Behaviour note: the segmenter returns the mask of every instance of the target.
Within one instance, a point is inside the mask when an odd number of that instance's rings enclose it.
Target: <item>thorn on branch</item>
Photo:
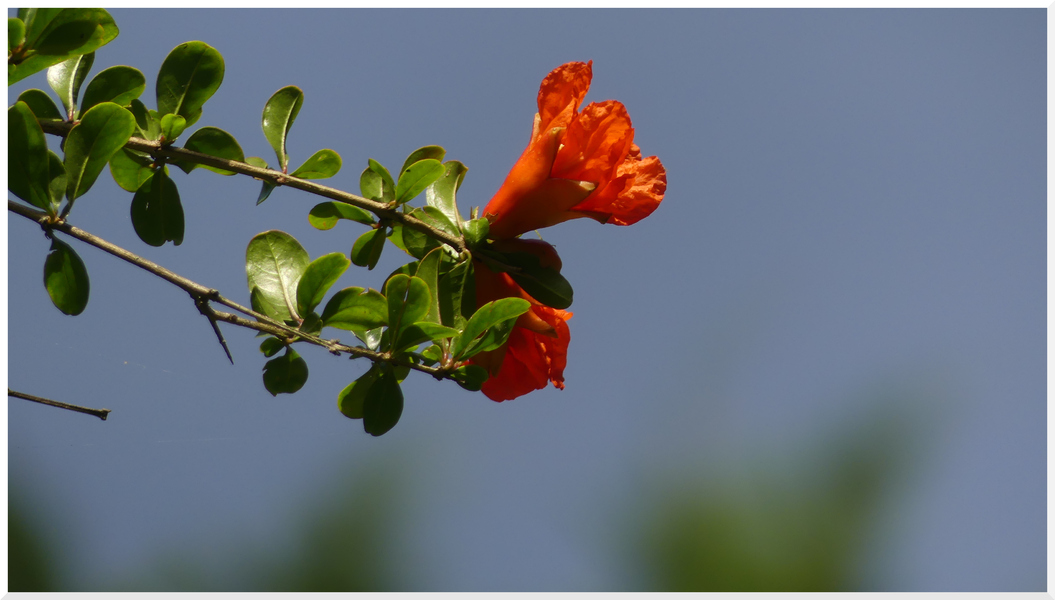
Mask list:
[[[217,322],[217,317],[214,310],[208,305],[209,297],[194,297],[195,304],[201,314],[205,316],[209,321],[216,335],[218,340],[232,365],[234,364],[233,357],[228,347]],[[207,296],[218,297],[220,293],[216,290],[211,290]]]

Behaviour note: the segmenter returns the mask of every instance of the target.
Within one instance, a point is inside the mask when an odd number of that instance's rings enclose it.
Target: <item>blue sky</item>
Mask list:
[[[602,226],[583,218],[541,232],[558,249],[575,292],[566,391],[548,389],[502,404],[422,376],[408,379],[403,420],[378,440],[336,412],[335,394],[367,367],[306,349],[312,376],[301,393],[273,398],[261,386],[258,340],[242,330],[225,330],[236,364],[228,365],[206,322],[177,288],[76,243],[93,280],[86,313],[68,318],[52,307],[39,280],[48,244],[36,226],[9,215],[9,387],[30,393],[114,410],[109,421],[9,401],[9,486],[46,514],[52,538],[63,540],[68,586],[102,590],[174,549],[215,548],[249,536],[263,547],[280,547],[297,533],[292,513],[350,479],[380,470],[399,485],[393,551],[408,567],[404,585],[413,589],[564,590],[648,587],[644,574],[624,570],[608,546],[613,523],[670,487],[703,487],[758,467],[773,468],[825,436],[867,429],[872,415],[896,413],[913,426],[911,469],[890,489],[868,540],[857,581],[867,589],[938,591],[1043,591],[1045,583],[1045,12],[1037,10],[112,10],[122,33],[97,53],[93,74],[114,63],[136,66],[148,77],[144,102],[153,106],[153,80],[166,54],[180,42],[200,39],[221,50],[226,76],[199,122],[232,132],[247,153],[275,161],[258,125],[266,98],[284,85],[300,85],[306,98],[288,141],[294,165],[324,147],[340,152],[345,168],[327,184],[354,192],[368,157],[396,169],[414,148],[437,143],[470,168],[459,195],[462,211],[486,204],[529,139],[539,81],[562,62],[593,59],[594,81],[586,101],[619,100],[627,106],[643,154],[660,156],[669,174],[666,198],[654,215],[631,227]],[[104,177],[71,213],[71,222],[246,304],[244,246],[258,232],[277,228],[296,236],[312,256],[349,249],[362,228],[351,223],[320,233],[306,223],[315,198],[282,188],[258,208],[256,182],[199,171],[175,176],[188,220],[184,245],[151,248],[138,241],[127,214],[131,196]],[[350,268],[338,285],[377,286],[405,258],[391,245],[375,271]],[[28,87],[47,88],[42,73],[9,89],[9,102]]]

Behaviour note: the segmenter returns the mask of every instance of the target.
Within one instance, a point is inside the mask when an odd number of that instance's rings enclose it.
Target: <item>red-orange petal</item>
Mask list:
[[[566,127],[582,102],[589,88],[592,77],[592,60],[586,63],[572,62],[561,65],[549,73],[541,83],[537,99],[538,111],[540,118],[539,131],[545,131],[554,127]]]
[[[514,327],[504,351],[500,369],[483,384],[482,391],[490,399],[496,401],[510,400],[535,390],[545,388],[550,382],[559,389],[565,388],[563,372],[566,366],[567,351],[570,340],[570,331],[565,321],[572,316],[565,311],[538,305],[531,307],[536,316],[550,324],[557,331],[557,336],[553,338],[541,335],[520,327]],[[476,364],[490,362],[488,357],[481,357],[482,353],[471,360]],[[478,356],[483,360],[477,361]]]
[[[660,160],[655,155],[641,159],[639,150],[634,145],[634,150],[616,170],[616,179],[598,193],[593,194],[584,201],[571,209],[604,223],[618,225],[629,225],[637,222],[651,214],[660,204],[664,196],[666,188],[666,172]]]
[[[589,104],[568,126],[550,173],[551,177],[588,181],[596,184],[598,193],[616,176],[616,171],[626,158],[633,144],[634,130],[625,106],[616,100]]]

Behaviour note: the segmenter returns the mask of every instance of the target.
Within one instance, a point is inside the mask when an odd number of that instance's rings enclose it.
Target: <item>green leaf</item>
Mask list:
[[[19,198],[39,208],[50,211],[48,147],[43,132],[37,120],[27,104],[20,101],[8,109],[8,166],[9,190]]]
[[[530,295],[539,302],[550,307],[561,309],[569,308],[573,299],[573,291],[571,285],[557,270],[541,266],[539,257],[531,253],[519,252],[500,253],[489,249],[477,249],[478,254],[491,257],[513,267],[518,267],[517,271],[508,271],[508,275]]]
[[[26,31],[24,22],[20,19],[9,16],[8,24],[9,54],[24,43]]]
[[[285,347],[287,346],[283,341],[275,337],[268,337],[260,344],[260,350],[264,355],[266,357],[272,357]]]
[[[487,239],[489,231],[489,221],[485,218],[481,218],[468,221],[463,224],[463,229],[465,240],[470,247],[477,246]]]
[[[426,341],[437,341],[442,339],[451,338],[461,333],[456,329],[428,322],[416,322],[402,329],[393,348],[393,352],[397,352],[412,346],[420,344]]]
[[[20,51],[9,56],[9,85],[44,69],[73,57],[89,53],[106,44],[117,36],[118,30],[111,16],[104,9],[78,8],[42,8],[38,9],[21,9],[19,15],[25,26],[25,40]]]
[[[426,188],[426,199],[427,205],[438,209],[449,221],[457,226],[461,225],[462,220],[456,204],[456,193],[468,170],[460,161],[449,161],[443,164],[445,170],[443,176],[438,179]]]
[[[400,171],[399,176],[401,178],[408,168],[416,162],[427,159],[431,159],[442,162],[445,155],[445,149],[439,146],[432,145],[420,148],[411,153],[405,161]]]
[[[48,83],[58,96],[65,109],[69,120],[75,120],[77,116],[77,101],[80,88],[94,61],[94,52],[73,57],[48,69],[47,76]]]
[[[81,105],[81,113],[85,112],[92,107],[103,102],[112,102],[123,107],[129,105],[132,100],[139,98],[145,89],[146,83],[145,77],[142,72],[132,67],[122,65],[108,68],[99,73],[90,81],[85,89],[84,95]]]
[[[182,243],[184,234],[184,215],[176,184],[162,170],[157,170],[136,192],[131,205],[131,218],[135,231],[142,241],[152,246],[161,246],[167,241],[171,241],[177,246]]]
[[[132,113],[112,103],[105,102],[95,106],[83,114],[80,122],[73,127],[67,137],[65,145],[65,165],[68,178],[67,197],[71,203],[77,198],[87,192],[111,158],[128,140],[135,128],[135,122]]]
[[[440,247],[441,243],[422,232],[399,224],[392,225],[393,232],[392,239],[393,243],[415,258],[421,259],[428,253],[434,249]]]
[[[294,177],[298,177],[304,179],[322,179],[331,177],[337,174],[341,167],[342,163],[340,156],[335,151],[328,149],[324,149],[318,151],[314,154],[302,165],[291,174]]]
[[[262,128],[266,138],[276,152],[280,168],[283,173],[287,172],[288,160],[288,155],[286,151],[286,140],[289,131],[302,105],[304,96],[302,91],[297,86],[286,86],[277,91],[267,102],[264,108],[262,118]]]
[[[368,166],[360,176],[360,187],[362,195],[369,199],[387,203],[394,200],[396,187],[393,179],[386,168],[373,159],[368,159]]]
[[[172,114],[163,115],[160,122],[162,137],[166,143],[170,143],[177,139],[185,129],[187,125],[186,119],[180,115]]]
[[[321,333],[323,326],[320,316],[314,312],[307,312],[304,316],[301,324],[298,329],[310,335],[317,335]]]
[[[392,429],[397,423],[403,411],[404,398],[396,376],[390,370],[383,370],[369,389],[364,402],[363,411],[364,430],[375,437],[382,435]]]
[[[430,306],[425,321],[438,324],[441,322],[440,316],[439,293],[439,273],[443,256],[443,249],[437,248],[430,252],[423,258],[419,262],[414,275],[426,283],[430,294]]]
[[[190,41],[179,45],[169,53],[159,70],[156,83],[157,110],[160,115],[177,114],[185,118],[187,126],[194,124],[201,115],[203,104],[216,92],[223,80],[225,68],[223,56],[215,49],[201,41]]]
[[[505,342],[517,318],[529,310],[531,303],[521,298],[503,298],[483,305],[476,311],[466,324],[461,336],[456,340],[452,348],[452,353],[457,360],[467,358],[479,352],[495,349]]]
[[[136,130],[140,137],[152,141],[156,140],[161,136],[160,123],[156,116],[156,111],[148,110],[139,99],[134,99],[130,101],[129,108],[135,118]]]
[[[26,103],[38,120],[63,120],[64,118],[59,110],[47,93],[38,89],[30,89],[23,92],[19,95],[18,100]]]
[[[261,302],[265,308],[264,313],[280,321],[301,320],[296,308],[296,292],[300,280],[311,261],[307,253],[297,240],[285,232],[273,230],[258,234],[248,244],[246,258],[246,266],[248,286],[251,291],[255,288],[259,290]]]
[[[346,219],[372,226],[375,222],[371,213],[352,205],[342,202],[330,201],[318,204],[310,210],[308,219],[310,224],[317,229],[324,230],[332,229],[340,219]]]
[[[78,315],[83,311],[88,303],[90,288],[88,275],[84,263],[69,245],[53,237],[50,251],[44,264],[44,284],[54,305],[63,313],[69,315]]]
[[[448,273],[439,279],[441,323],[460,329],[464,329],[466,323],[476,310],[475,281],[472,260],[468,259],[452,267]]]
[[[50,205],[46,212],[52,215],[58,214],[58,210],[67,188],[67,178],[65,169],[61,158],[55,153],[49,150],[48,155],[48,180],[49,178],[48,191]]]
[[[451,373],[451,377],[463,388],[470,391],[480,391],[484,382],[489,378],[488,370],[476,364],[467,364],[457,368]]]
[[[395,196],[395,202],[401,204],[413,199],[444,174],[445,169],[442,163],[434,159],[423,159],[412,164],[402,172],[396,185]]]
[[[344,388],[338,395],[338,408],[347,418],[358,419],[363,418],[365,401],[371,387],[377,380],[380,374],[379,368],[374,364],[368,371]]]
[[[136,192],[153,174],[151,158],[123,147],[112,156],[109,162],[111,175],[119,186],[129,192]]]
[[[349,260],[343,253],[330,253],[317,258],[306,267],[297,287],[297,308],[300,315],[305,315],[312,311],[321,302],[324,295],[349,266]]]
[[[259,205],[267,199],[272,191],[277,187],[269,181],[262,181],[262,185],[261,190],[258,196],[256,204]],[[245,159],[246,163],[259,168],[266,169],[270,169],[269,165],[261,157],[249,157]]]
[[[426,206],[421,208],[416,208],[412,211],[412,215],[431,227],[442,231],[452,236],[457,237],[460,233],[459,229],[437,208],[430,206]]]
[[[430,364],[429,365],[437,363],[442,360],[443,354],[443,350],[439,345],[433,344],[420,353],[426,364]]]
[[[235,138],[229,133],[219,128],[208,126],[199,129],[193,133],[184,145],[184,149],[190,150],[204,154],[239,162],[246,162],[243,151]],[[196,163],[191,163],[179,160],[176,164],[187,174],[195,168],[201,167],[222,175],[234,175],[234,172]]]
[[[377,265],[383,249],[386,237],[386,227],[379,227],[366,232],[359,237],[354,244],[350,254],[351,261],[358,266],[366,267],[371,270]]]
[[[388,324],[388,305],[384,296],[375,289],[364,290],[359,287],[350,287],[341,290],[334,294],[324,309],[321,317],[324,325],[340,329],[359,332],[363,332],[379,328]]]
[[[403,326],[421,321],[428,315],[431,299],[427,284],[420,278],[400,274],[392,277],[386,282],[384,294],[388,304],[388,326],[395,336]]]
[[[280,393],[294,393],[301,389],[308,379],[308,368],[306,363],[295,350],[288,346],[284,354],[267,362],[264,367],[263,380],[265,388],[273,397]]]

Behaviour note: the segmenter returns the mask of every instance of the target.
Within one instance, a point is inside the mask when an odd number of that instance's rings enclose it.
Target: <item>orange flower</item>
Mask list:
[[[570,331],[566,322],[572,316],[570,312],[541,305],[516,284],[509,275],[492,271],[480,261],[474,261],[477,306],[502,298],[517,297],[527,299],[532,305],[528,312],[519,317],[505,345],[497,350],[477,354],[468,361],[488,369],[490,376],[481,389],[487,397],[495,401],[509,400],[544,387],[551,382],[559,389],[564,389],[563,376],[570,337]],[[541,241],[514,239],[495,243],[496,250],[508,252],[529,252],[538,256],[543,266],[560,269],[560,260],[552,246]]]
[[[625,107],[617,101],[593,103],[578,111],[592,79],[592,61],[567,63],[552,71],[542,82],[538,96],[538,108],[530,142],[501,187],[483,210],[490,223],[490,237],[495,240],[510,239],[528,231],[553,225],[573,218],[590,217],[602,223],[630,225],[651,214],[662,200],[666,187],[666,171],[656,156],[642,158],[640,150],[633,142],[634,131]]]

